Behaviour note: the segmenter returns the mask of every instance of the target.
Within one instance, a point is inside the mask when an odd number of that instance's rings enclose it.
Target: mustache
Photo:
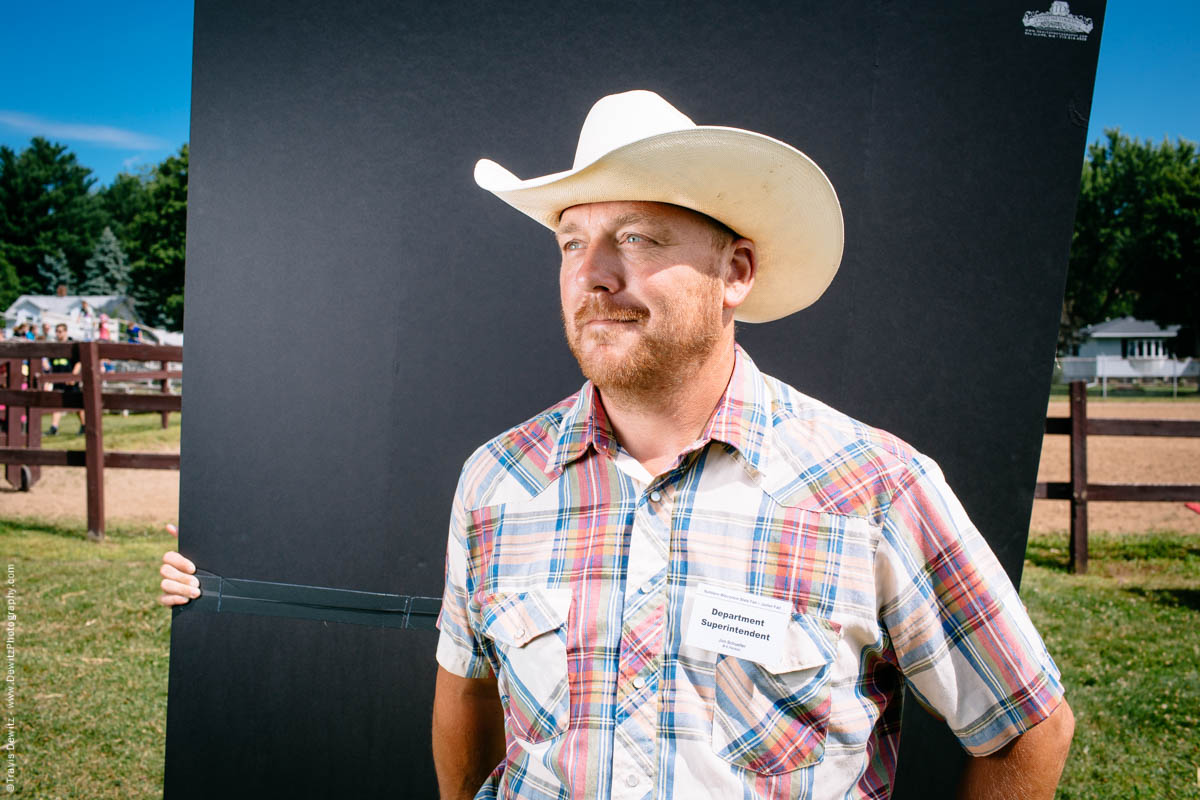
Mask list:
[[[586,298],[575,311],[573,315],[573,321],[577,327],[596,320],[608,321],[631,322],[641,321],[649,317],[648,308],[623,306],[613,302],[603,295],[593,295]]]

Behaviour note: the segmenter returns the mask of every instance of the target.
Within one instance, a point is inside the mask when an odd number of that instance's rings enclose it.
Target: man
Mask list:
[[[931,462],[894,437],[856,422],[760,372],[734,341],[734,321],[769,321],[813,303],[833,278],[843,249],[840,207],[824,173],[795,148],[749,131],[697,126],[654,93],[631,92],[601,99],[586,118],[573,169],[523,182],[490,160],[476,165],[477,183],[554,231],[561,252],[560,289],[565,336],[588,381],[578,393],[485,444],[465,464],[451,514],[433,722],[433,752],[443,798],[887,798],[896,769],[900,686],[943,717],[973,756],[962,786],[964,797],[1052,797],[1074,726],[1055,667],[1003,571]],[[190,562],[170,553],[162,569],[166,605],[198,595]]]
[[[81,374],[81,363],[72,356],[59,356],[52,359],[43,359],[43,369],[52,374],[70,374],[77,375]],[[48,388],[61,391],[68,396],[81,396],[81,386],[76,382],[62,382],[51,384]],[[55,337],[57,342],[64,343],[71,341],[68,336],[68,329],[66,323],[58,323],[55,327]],[[51,425],[48,431],[48,435],[57,435],[60,422],[64,412],[56,411],[51,414]],[[80,434],[85,434],[85,420],[83,410],[77,412],[80,423]]]
[[[76,323],[83,332],[85,341],[91,341],[94,336],[95,317],[94,312],[86,300],[80,300],[80,306],[73,313]]]

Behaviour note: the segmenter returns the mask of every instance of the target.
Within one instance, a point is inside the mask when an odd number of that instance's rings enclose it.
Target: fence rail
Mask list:
[[[1045,422],[1045,433],[1070,435],[1070,482],[1038,482],[1034,493],[1036,499],[1069,500],[1071,504],[1071,523],[1069,547],[1070,569],[1077,574],[1087,573],[1087,544],[1088,531],[1087,506],[1088,501],[1161,501],[1184,502],[1200,500],[1200,485],[1170,484],[1127,484],[1089,483],[1087,479],[1087,437],[1101,435],[1179,437],[1200,437],[1200,421],[1107,419],[1089,419],[1087,415],[1086,383],[1074,380],[1070,385],[1070,417],[1048,417]]]
[[[5,476],[12,486],[29,491],[39,479],[41,466],[82,467],[86,469],[88,537],[100,541],[105,531],[103,468],[179,469],[179,454],[112,451],[103,451],[103,414],[104,410],[159,411],[165,429],[170,413],[181,412],[182,396],[171,392],[170,383],[183,377],[182,371],[169,366],[182,361],[182,346],[91,342],[0,342],[0,406],[0,464],[5,464]],[[44,410],[83,410],[86,422],[84,450],[45,450],[41,448],[41,417]],[[158,394],[136,394],[102,391],[105,383],[148,381],[159,383]],[[161,368],[119,372],[105,372],[102,367],[104,360],[159,362]],[[80,374],[44,372],[42,358],[65,358],[77,360],[81,367]],[[47,384],[81,384],[78,392],[47,391]]]

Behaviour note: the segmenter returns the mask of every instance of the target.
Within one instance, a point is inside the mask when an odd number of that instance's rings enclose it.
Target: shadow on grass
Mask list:
[[[1068,552],[1066,548],[1048,547],[1035,547],[1034,543],[1031,541],[1027,549],[1025,560],[1035,566],[1060,572],[1068,572]]]
[[[0,517],[0,533],[9,532],[24,531],[62,537],[77,540],[87,540],[87,528],[85,524],[52,522],[29,517]],[[160,535],[166,535],[165,531],[153,526],[145,527],[128,527],[119,525],[106,527],[106,538],[112,540],[124,540],[154,538]]]
[[[1184,588],[1174,589],[1149,589],[1142,587],[1133,586],[1123,589],[1128,593],[1141,597],[1151,602],[1168,607],[1178,607],[1185,608],[1195,611],[1200,611],[1200,590]]]
[[[1098,567],[1102,563],[1127,565],[1136,571],[1139,566],[1151,573],[1159,570],[1152,562],[1171,562],[1200,561],[1200,538],[1177,533],[1151,533],[1132,535],[1118,535],[1100,533],[1089,536],[1088,549],[1089,563]],[[1033,536],[1028,541],[1025,559],[1033,565],[1061,572],[1067,571],[1069,560],[1068,538],[1065,533],[1057,536]]]

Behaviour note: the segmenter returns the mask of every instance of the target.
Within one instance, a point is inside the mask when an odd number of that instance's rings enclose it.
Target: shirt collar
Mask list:
[[[591,446],[599,453],[607,454],[617,446],[615,436],[594,385],[590,380],[585,382],[564,415],[555,445],[546,465],[547,474],[560,471],[568,464],[580,458]]]
[[[730,380],[701,436],[689,450],[698,448],[710,441],[718,441],[728,445],[740,454],[748,466],[758,472],[765,459],[766,435],[771,416],[762,376],[751,359],[740,346],[735,344],[735,362]],[[546,466],[547,473],[560,472],[566,465],[582,457],[590,447],[600,454],[615,454],[617,441],[594,384],[587,380],[564,415],[554,449]]]
[[[766,433],[771,417],[767,395],[761,374],[752,360],[739,345],[735,345],[735,365],[729,383],[697,444],[701,446],[709,441],[718,441],[727,444],[742,456],[747,465],[758,471],[765,460]]]

